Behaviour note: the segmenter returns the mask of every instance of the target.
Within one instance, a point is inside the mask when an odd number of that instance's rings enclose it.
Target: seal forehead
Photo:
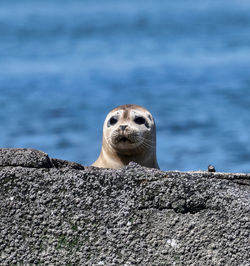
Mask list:
[[[130,119],[130,115],[133,114],[134,116],[139,115],[145,116],[145,114],[148,119],[149,117],[150,122],[152,122],[154,123],[152,118],[151,118],[152,116],[149,111],[145,108],[141,106],[134,104],[126,104],[117,107],[110,111],[106,118],[107,120],[112,116],[119,116],[126,120]]]
[[[152,114],[145,108],[141,106],[134,104],[126,104],[117,107],[110,111],[106,118],[107,121],[111,116],[117,116],[121,117],[126,120],[129,119],[130,119],[130,115],[133,114],[133,116],[135,116],[139,115],[143,116],[147,119],[149,119],[150,123],[154,124],[154,120]]]
[[[126,105],[121,105],[117,107],[110,111],[113,112],[118,111],[120,110],[125,111],[129,112],[127,111],[134,110],[140,110],[145,112],[145,111],[149,112],[148,110],[141,106],[134,104],[124,104]]]
[[[143,107],[135,104],[124,104],[126,105],[121,105],[113,109],[112,111],[121,110],[137,109],[145,110],[147,110]]]

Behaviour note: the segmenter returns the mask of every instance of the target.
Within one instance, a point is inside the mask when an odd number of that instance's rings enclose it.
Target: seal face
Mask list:
[[[103,138],[102,149],[99,157],[93,165],[94,166],[106,168],[120,168],[126,165],[130,162],[133,161],[143,166],[154,168],[159,168],[156,157],[156,129],[154,120],[149,111],[142,107],[134,104],[126,104],[118,107],[110,111],[105,120],[103,128]]]

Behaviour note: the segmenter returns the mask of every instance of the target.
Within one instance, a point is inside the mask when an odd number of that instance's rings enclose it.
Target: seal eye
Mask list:
[[[111,117],[109,121],[108,122],[108,126],[107,124],[108,127],[112,126],[116,124],[118,120],[116,117]]]
[[[117,123],[117,118],[113,117],[111,117],[110,122],[111,125],[113,125]]]
[[[146,122],[144,118],[142,117],[136,117],[134,120],[135,123],[141,125],[145,123]]]

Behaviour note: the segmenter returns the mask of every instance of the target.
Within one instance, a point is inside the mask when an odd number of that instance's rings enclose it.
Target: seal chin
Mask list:
[[[114,145],[123,145],[121,144],[130,145],[136,145],[138,143],[139,139],[137,135],[133,134],[126,133],[122,133],[122,134],[115,135],[111,140]]]
[[[135,149],[137,147],[138,143],[137,144],[137,139],[132,136],[128,134],[119,134],[110,139],[109,143],[112,147],[113,149],[118,151],[121,152],[126,150],[126,151]]]
[[[122,143],[131,143],[131,141],[126,137],[121,137],[119,141],[117,142]]]
[[[113,148],[118,149],[133,149],[135,147],[136,143],[137,142],[135,142],[130,139],[126,137],[119,137],[121,138],[114,140],[116,141],[112,141],[112,144]]]

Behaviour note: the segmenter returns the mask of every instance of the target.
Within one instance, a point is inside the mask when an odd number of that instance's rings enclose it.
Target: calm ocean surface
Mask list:
[[[0,5],[0,147],[30,147],[42,150],[53,157],[74,161],[87,165],[91,164],[97,157],[101,148],[102,126],[106,115],[110,109],[125,103],[135,103],[146,107],[154,115],[157,125],[157,151],[160,167],[164,170],[192,170],[207,169],[208,164],[214,164],[217,171],[250,172],[250,0],[191,1],[187,0],[130,0],[126,1],[108,0],[52,0],[1,0]]]

